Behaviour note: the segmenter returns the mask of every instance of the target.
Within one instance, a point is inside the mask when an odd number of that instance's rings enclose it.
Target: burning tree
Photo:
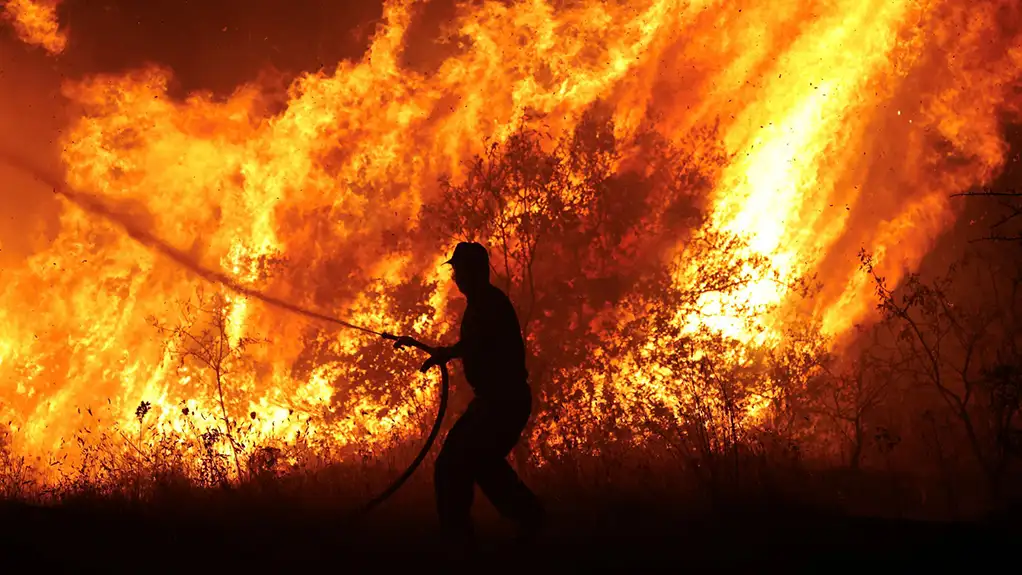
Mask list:
[[[535,127],[539,120],[524,124],[506,142],[490,146],[485,155],[473,159],[464,182],[442,181],[442,196],[427,212],[428,231],[446,242],[455,237],[486,241],[490,245],[496,279],[510,293],[519,310],[530,351],[530,375],[544,405],[533,432],[542,460],[578,450],[594,453],[618,443],[625,445],[650,438],[650,422],[670,420],[671,429],[697,422],[702,425],[703,453],[736,452],[751,403],[768,395],[749,363],[753,348],[700,322],[710,319],[705,296],[726,300],[758,278],[769,277],[769,260],[742,252],[745,244],[735,235],[713,230],[701,231],[704,204],[718,169],[729,160],[712,125],[696,130],[683,142],[672,144],[658,133],[652,121],[632,137],[618,138],[611,115],[598,106],[588,110],[574,131],[556,140]],[[736,300],[727,304],[725,315],[752,318],[760,311]]]
[[[520,308],[541,408],[532,435],[544,460],[660,441],[715,478],[736,474],[740,458],[767,444],[795,452],[812,434],[821,453],[840,455],[851,467],[868,467],[870,432],[887,419],[907,426],[936,404],[989,475],[1001,476],[1018,429],[1018,335],[1007,318],[1018,305],[1002,292],[997,303],[945,297],[945,286],[914,279],[899,289],[900,270],[890,270],[878,293],[887,316],[865,355],[838,362],[819,326],[802,318],[761,323],[779,311],[748,303],[765,282],[785,284],[762,300],[790,300],[792,275],[826,271],[829,289],[812,306],[832,333],[842,336],[869,311],[871,293],[850,256],[863,242],[889,260],[917,265],[949,222],[946,195],[985,185],[1005,161],[1000,119],[1017,104],[1019,3],[993,0],[967,3],[835,3],[793,15],[762,1],[737,12],[725,2],[694,12],[662,2],[459,3],[441,49],[419,50],[417,3],[387,2],[364,57],[296,78],[267,98],[267,77],[221,98],[203,92],[175,98],[171,70],[155,67],[67,80],[63,92],[78,114],[58,147],[65,174],[54,181],[129,213],[154,235],[213,268],[249,269],[245,261],[279,256],[287,265],[257,282],[261,290],[380,329],[435,332],[447,316],[438,302],[445,294],[431,266],[453,237],[468,237],[491,244],[497,278]],[[377,341],[339,335],[273,309],[235,315],[236,302],[207,300],[153,338],[145,317],[162,314],[165,301],[193,293],[194,281],[93,213],[65,204],[55,233],[22,261],[6,242],[0,347],[1,412],[23,453],[44,459],[78,423],[67,411],[112,398],[110,424],[145,433],[183,423],[165,407],[194,396],[209,397],[217,415],[200,448],[242,471],[241,404],[267,406],[263,429],[305,442],[312,428],[328,460],[374,455],[413,436],[431,381],[394,381],[415,370],[412,357],[394,355]],[[52,9],[7,1],[4,14],[23,39],[58,53],[66,44]],[[282,333],[280,345],[250,357],[242,333]],[[993,235],[1012,238],[1018,195],[997,189],[1012,215]],[[188,371],[169,370],[164,344]],[[430,54],[425,70],[408,64],[416,52]],[[139,398],[154,404],[131,417]],[[445,169],[458,176],[435,183]]]
[[[1022,427],[1019,398],[1022,392],[1019,370],[1022,360],[1018,346],[1022,334],[1019,330],[1021,277],[1001,273],[988,262],[977,266],[974,256],[954,264],[942,275],[926,281],[920,274],[913,274],[896,290],[889,288],[883,276],[878,273],[869,254],[860,254],[863,268],[873,279],[883,321],[880,327],[888,336],[887,360],[893,368],[891,374],[901,385],[926,387],[940,402],[928,410],[931,420],[945,413],[956,425],[950,443],[938,443],[938,456],[942,462],[946,456],[955,457],[959,442],[955,442],[955,435],[964,439],[965,449],[992,494],[997,495],[1002,487],[1003,474],[1011,460],[1018,456]]]
[[[862,350],[844,349],[844,356],[836,356],[828,353],[825,360],[820,364],[821,375],[807,384],[806,412],[818,418],[827,420],[831,428],[836,430],[840,443],[846,446],[846,464],[853,470],[859,469],[867,449],[880,440],[885,428],[875,424],[876,411],[887,399],[886,395],[894,375],[892,365],[883,358],[875,357],[876,345],[860,344]],[[874,330],[859,329],[861,337],[868,338],[876,334]],[[820,424],[814,428],[818,434],[825,435],[828,425]]]
[[[185,374],[197,367],[201,376],[206,375],[212,385],[215,400],[220,410],[219,419],[223,426],[217,425],[205,430],[201,435],[203,450],[207,456],[206,461],[214,466],[207,471],[213,475],[222,475],[215,464],[218,458],[215,452],[221,437],[225,437],[230,448],[238,479],[243,477],[239,454],[245,447],[237,438],[237,419],[232,417],[225,395],[225,388],[239,363],[244,361],[246,348],[259,340],[242,335],[234,329],[231,317],[233,302],[220,292],[216,291],[207,296],[205,289],[199,287],[196,302],[184,301],[180,322],[169,325],[153,317],[150,321],[160,333],[166,336],[167,351],[178,360],[181,371]],[[137,416],[141,423],[150,406],[143,402],[144,409],[140,406]]]

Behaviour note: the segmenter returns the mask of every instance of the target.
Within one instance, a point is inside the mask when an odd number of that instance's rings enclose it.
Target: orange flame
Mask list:
[[[705,295],[702,313],[676,320],[693,328],[708,325],[730,337],[767,343],[780,337],[766,310],[789,299],[786,281],[815,272],[826,278],[814,309],[827,334],[839,335],[868,316],[870,290],[856,270],[855,251],[864,246],[890,267],[889,282],[916,265],[954,217],[946,196],[990,180],[1002,164],[1005,148],[996,118],[1022,68],[1019,6],[1006,1],[841,0],[824,4],[809,2],[633,0],[613,3],[490,2],[462,9],[450,29],[457,48],[433,71],[421,74],[400,65],[415,1],[387,1],[382,25],[362,60],[295,79],[286,111],[263,117],[258,86],[242,86],[224,102],[198,93],[178,102],[166,94],[170,72],[156,67],[68,83],[65,95],[85,110],[63,143],[68,183],[144,218],[155,234],[254,287],[335,312],[377,330],[399,323],[424,333],[446,329],[446,279],[437,268],[448,245],[422,251],[380,241],[412,232],[440,174],[462,175],[464,160],[509,137],[525,118],[540,114],[555,135],[569,132],[594,102],[610,103],[619,134],[633,134],[652,110],[661,113],[660,127],[672,140],[718,120],[724,145],[734,155],[714,183],[707,231],[733,232],[748,239],[747,254],[768,257],[772,276],[753,277],[740,292]],[[218,417],[207,374],[174,362],[176,348],[144,319],[176,322],[176,302],[193,301],[200,281],[71,205],[61,215],[61,232],[51,246],[11,272],[0,293],[0,412],[29,454],[56,451],[87,421],[68,414],[108,404],[103,424],[131,428],[139,400],[152,401],[155,429],[184,433],[198,414]],[[230,298],[222,310],[228,320],[227,342],[269,337],[272,343],[250,346],[229,377],[231,412],[254,415],[240,435],[249,442],[311,435],[344,447],[380,445],[414,431],[418,408],[430,407],[432,376],[397,376],[398,381],[377,381],[356,361],[373,346],[358,333],[309,332],[308,323],[243,298]],[[593,374],[625,404],[654,399],[671,406],[684,399],[665,390],[670,370],[644,373],[623,357],[612,379]],[[8,2],[22,38],[58,53],[64,46],[49,9],[30,2]],[[429,309],[409,318],[390,316],[388,288],[419,275],[442,286],[429,291]],[[295,370],[311,347],[322,350],[321,361],[303,372]],[[695,266],[678,270],[677,282],[690,281]]]
[[[11,20],[20,39],[27,43],[40,46],[52,54],[58,54],[64,51],[67,45],[67,37],[59,28],[56,11],[60,0],[44,0],[40,2],[29,0],[8,0],[4,7],[4,17]]]

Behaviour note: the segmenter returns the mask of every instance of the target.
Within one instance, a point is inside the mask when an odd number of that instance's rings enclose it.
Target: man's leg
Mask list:
[[[537,497],[523,482],[506,459],[520,438],[531,412],[531,399],[526,395],[521,398],[512,398],[500,404],[487,404],[491,406],[480,419],[482,424],[474,435],[479,449],[474,453],[473,469],[475,481],[486,496],[503,516],[525,526],[535,526],[543,520],[543,509]]]
[[[470,513],[474,492],[474,482],[472,465],[474,426],[474,411],[471,405],[449,432],[435,463],[435,492],[438,516],[442,528],[447,535],[459,539],[464,539],[466,543],[472,539],[472,526]]]
[[[514,521],[520,525],[529,527],[536,526],[543,520],[543,509],[536,495],[527,487],[504,457],[493,457],[477,463],[475,479],[481,490],[503,516]]]

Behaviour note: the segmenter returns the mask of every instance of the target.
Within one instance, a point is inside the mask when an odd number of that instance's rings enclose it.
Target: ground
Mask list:
[[[771,504],[745,504],[726,511],[694,512],[662,503],[621,500],[551,507],[552,525],[542,540],[528,550],[514,546],[509,529],[480,503],[480,531],[485,544],[482,554],[486,572],[585,572],[664,568],[704,571],[806,569],[933,565],[943,567],[959,562],[971,568],[1013,561],[1020,530],[1007,527],[1011,518],[956,524],[904,520],[856,518]],[[359,572],[392,572],[397,569],[456,572],[435,532],[435,520],[423,505],[390,505],[355,524],[334,513],[267,511],[212,505],[201,511],[141,510],[103,508],[43,508],[6,503],[0,516],[4,556],[45,572],[96,569],[112,572],[277,572],[305,567],[328,567]]]

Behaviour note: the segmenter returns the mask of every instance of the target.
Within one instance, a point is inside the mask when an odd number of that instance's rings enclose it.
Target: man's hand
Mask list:
[[[394,346],[395,349],[401,349],[405,347],[420,347],[421,343],[409,336],[401,336],[396,339]]]
[[[430,354],[435,353],[435,349],[430,346],[428,346],[409,336],[401,336],[396,339],[394,346],[395,349],[401,349],[407,347],[414,347],[423,350]]]
[[[402,336],[394,338],[391,336],[386,336],[395,339],[394,349],[399,349],[407,347],[414,347],[422,350],[430,354],[430,358],[420,367],[420,372],[425,372],[435,366],[443,365],[455,357],[459,356],[458,351],[460,344],[450,347],[432,347],[422,343],[409,336]]]
[[[447,347],[439,347],[432,351],[430,358],[422,364],[419,371],[423,373],[427,372],[432,367],[446,364],[452,357],[451,349]]]

